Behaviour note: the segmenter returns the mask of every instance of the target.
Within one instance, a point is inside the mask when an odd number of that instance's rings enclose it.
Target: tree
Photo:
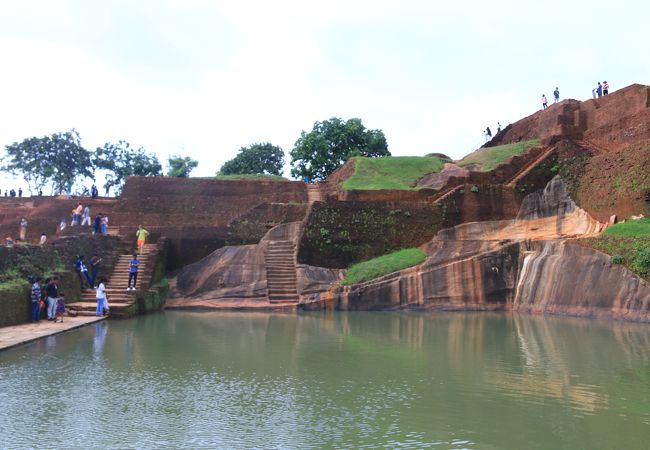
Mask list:
[[[293,149],[290,153],[292,168],[291,172],[294,177],[301,177],[308,176],[314,180],[323,180],[350,158],[354,156],[366,156],[371,157],[390,156],[385,136],[381,130],[368,130],[361,124],[361,119],[353,118],[346,121],[339,118],[332,118],[321,122],[316,122],[311,132],[307,133],[303,130]]]
[[[184,157],[172,155],[168,160],[168,168],[167,176],[174,177],[185,178],[189,177],[190,172],[198,166],[198,161],[194,160],[189,157]]]
[[[73,129],[64,133],[57,133],[39,138],[34,137],[27,139],[20,143],[14,143],[5,147],[4,165],[0,169],[15,175],[22,175],[32,193],[41,189],[50,182],[53,192],[63,193],[72,186],[78,177],[84,177],[93,178],[93,165],[90,152],[81,146],[80,135]]]
[[[93,161],[96,168],[107,171],[106,182],[103,187],[108,190],[113,186],[118,193],[119,192],[128,176],[158,176],[162,175],[162,167],[155,155],[151,154],[147,154],[143,148],[133,149],[128,142],[120,140],[117,144],[107,143],[102,147],[98,147],[94,154]]]
[[[218,174],[221,175],[244,174],[258,174],[281,175],[284,164],[284,151],[279,147],[268,143],[255,143],[247,147],[241,147],[238,154],[235,158],[224,163]]]

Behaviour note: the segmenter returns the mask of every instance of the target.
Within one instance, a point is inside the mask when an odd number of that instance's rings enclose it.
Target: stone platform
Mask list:
[[[0,328],[0,351],[4,350],[26,343],[57,334],[77,328],[106,319],[106,317],[83,316],[77,317],[64,317],[64,322],[51,322],[46,320],[42,320],[37,323],[31,323],[5,327]]]

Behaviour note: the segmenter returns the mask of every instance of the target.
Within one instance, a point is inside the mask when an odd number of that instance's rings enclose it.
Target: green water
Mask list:
[[[650,325],[545,317],[487,314],[377,313],[335,313],[293,314],[169,312],[130,320],[101,323],[0,353],[0,448],[327,448],[612,449],[650,449]]]

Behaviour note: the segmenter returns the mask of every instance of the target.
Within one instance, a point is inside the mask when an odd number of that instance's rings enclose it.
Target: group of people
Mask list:
[[[77,255],[74,265],[76,271],[80,282],[80,286],[82,290],[86,289],[86,286],[91,289],[96,287],[95,283],[97,279],[98,271],[102,259],[96,252],[89,261],[90,273],[82,255]]]
[[[58,283],[58,277],[47,278],[43,287],[40,286],[41,277],[35,276],[29,276],[28,280],[31,284],[31,321],[36,322],[40,321],[41,311],[46,311],[47,320],[55,322],[59,321],[63,322],[63,316],[66,312],[65,297],[63,293],[59,292]]]
[[[17,194],[16,192],[13,188],[9,190],[5,190],[4,196],[7,197],[14,197],[19,196],[17,197],[22,197],[23,192],[21,188],[19,188]]]
[[[489,126],[484,130],[483,134],[486,142],[490,140],[492,137],[492,132]],[[501,126],[500,122],[497,122],[497,130],[496,134],[497,134],[501,132]]]
[[[594,99],[602,97],[604,95],[608,95],[609,93],[609,85],[607,81],[603,81],[602,84],[598,81],[596,88],[592,89],[592,96]]]

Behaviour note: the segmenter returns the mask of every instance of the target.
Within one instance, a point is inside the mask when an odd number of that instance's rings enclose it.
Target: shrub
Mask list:
[[[624,263],[624,259],[623,256],[619,255],[613,255],[612,257],[611,255],[611,260],[612,264],[622,264]]]

